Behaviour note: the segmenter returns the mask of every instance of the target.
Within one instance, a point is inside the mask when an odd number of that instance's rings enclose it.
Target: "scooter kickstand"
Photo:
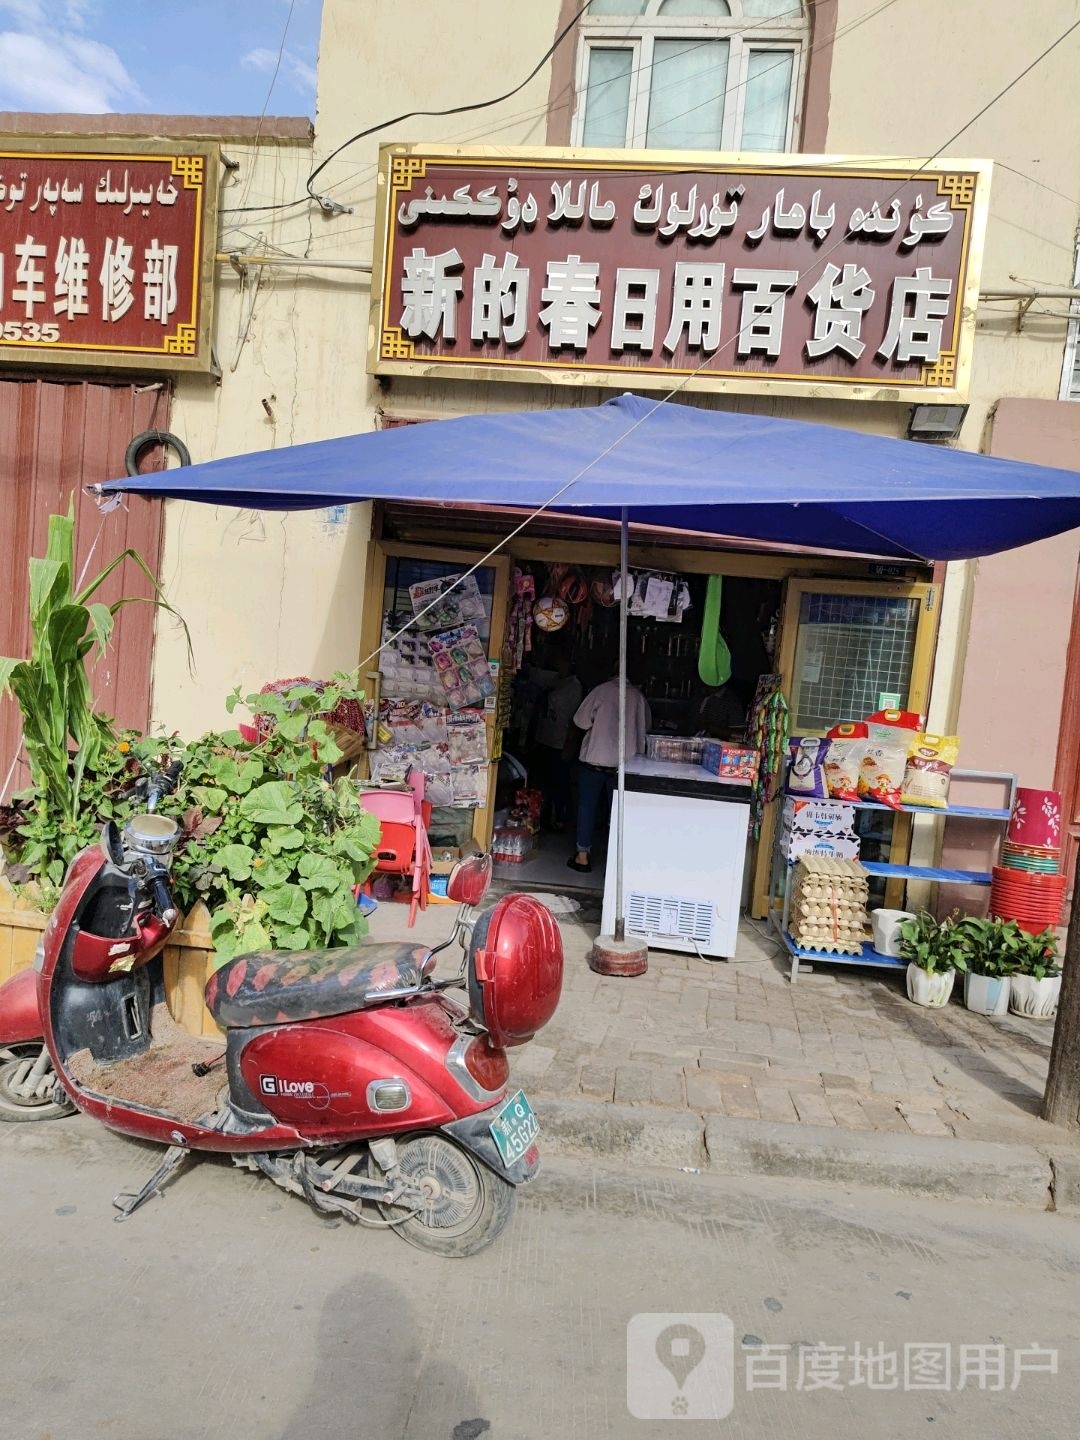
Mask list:
[[[163,1160],[139,1191],[133,1194],[129,1192],[120,1192],[113,1199],[113,1205],[120,1213],[113,1217],[115,1222],[120,1223],[128,1218],[149,1199],[160,1190],[165,1181],[173,1175],[192,1154],[185,1146],[172,1146],[167,1150]]]

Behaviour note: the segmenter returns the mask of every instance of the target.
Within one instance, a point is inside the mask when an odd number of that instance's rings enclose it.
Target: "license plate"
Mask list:
[[[502,1108],[488,1127],[504,1162],[508,1167],[519,1161],[536,1139],[539,1129],[538,1120],[522,1090],[519,1090]]]

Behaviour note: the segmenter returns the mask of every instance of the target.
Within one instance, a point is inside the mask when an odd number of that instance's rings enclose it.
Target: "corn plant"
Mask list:
[[[85,776],[98,770],[105,748],[117,743],[111,720],[95,712],[87,665],[94,648],[103,653],[111,638],[117,613],[126,605],[141,601],[174,613],[144,559],[129,547],[76,593],[74,503],[65,515],[54,515],[49,518],[46,554],[29,561],[29,604],[32,644],[29,659],[0,658],[0,695],[10,691],[20,707],[24,741],[36,804],[47,807],[62,824],[74,825],[79,815]],[[93,599],[110,576],[128,559],[139,567],[154,589],[153,597],[128,597],[106,605]]]

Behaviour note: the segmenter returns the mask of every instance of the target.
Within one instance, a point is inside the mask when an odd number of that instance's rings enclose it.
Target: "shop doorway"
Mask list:
[[[573,721],[585,701],[618,674],[618,608],[611,565],[518,564],[537,607],[529,648],[513,684],[503,752],[524,775],[532,818],[501,796],[495,815],[494,844],[497,868],[521,885],[603,891],[613,779],[598,782],[592,765],[578,757],[587,732]],[[643,694],[649,711],[645,751],[655,758],[683,758],[700,757],[701,738],[740,740],[760,676],[772,671],[783,589],[780,580],[740,576],[727,578],[659,567],[632,547],[630,561],[632,596],[628,626],[628,681]],[[730,674],[723,684],[706,683],[700,662],[704,630],[715,652],[718,632],[730,653]],[[538,829],[529,845],[521,822],[533,818]],[[600,692],[611,706],[616,692]],[[586,851],[591,869],[580,868]]]
[[[650,731],[659,741],[687,739],[732,717],[703,714],[698,658],[710,576],[722,577],[720,628],[731,652],[731,689],[741,715],[752,699],[759,674],[776,674],[792,706],[792,733],[821,734],[838,720],[861,716],[896,698],[897,707],[925,711],[929,695],[939,590],[916,570],[886,576],[877,562],[837,557],[696,548],[648,531],[630,543],[630,571],[685,585],[689,601],[678,623],[654,615],[630,621],[631,668],[651,703]],[[476,571],[487,652],[497,683],[481,705],[489,759],[486,803],[442,810],[432,837],[468,836],[484,850],[502,843],[501,877],[524,889],[603,891],[605,827],[598,826],[591,873],[581,874],[566,868],[576,842],[576,769],[573,762],[552,775],[552,755],[535,755],[538,700],[559,670],[575,677],[582,697],[615,671],[618,609],[600,586],[611,581],[618,557],[617,537],[604,529],[561,518],[520,537]],[[372,654],[412,608],[411,585],[462,573],[499,546],[493,515],[403,504],[379,510],[367,574],[362,657]],[[767,915],[776,803],[766,805],[750,841],[742,906],[758,919]],[[904,864],[911,843],[908,817],[866,819],[882,831],[865,837],[880,858]],[[554,577],[586,582],[570,585],[567,613],[555,629],[534,623],[534,608]],[[384,665],[379,680],[384,711],[397,682]],[[539,832],[532,846],[519,835],[530,826]],[[518,841],[495,833],[518,830]],[[552,809],[550,790],[563,802]],[[526,853],[510,854],[513,842]],[[900,903],[890,891],[885,903]]]

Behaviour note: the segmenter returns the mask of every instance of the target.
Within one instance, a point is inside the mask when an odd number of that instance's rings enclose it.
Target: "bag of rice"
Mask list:
[[[947,808],[951,772],[959,756],[959,738],[955,736],[942,736],[923,734],[915,736],[909,747],[902,790],[902,802],[908,805]]]
[[[852,802],[858,800],[858,785],[862,755],[867,742],[860,738],[840,738],[828,740],[829,749],[825,764],[825,772],[828,795],[832,798]]]
[[[825,776],[825,761],[830,747],[827,740],[816,737],[791,738],[789,743],[791,760],[786,783],[787,793],[805,798],[825,799],[828,793]]]
[[[859,766],[858,791],[860,797],[899,810],[908,756],[907,733],[897,732],[904,737],[898,742],[894,740],[879,742],[871,739],[864,743]]]
[[[925,718],[916,712],[896,709],[881,709],[865,718],[870,738],[885,739],[889,737],[881,732],[887,727],[894,731],[898,729],[914,732],[921,732],[925,727]]]

